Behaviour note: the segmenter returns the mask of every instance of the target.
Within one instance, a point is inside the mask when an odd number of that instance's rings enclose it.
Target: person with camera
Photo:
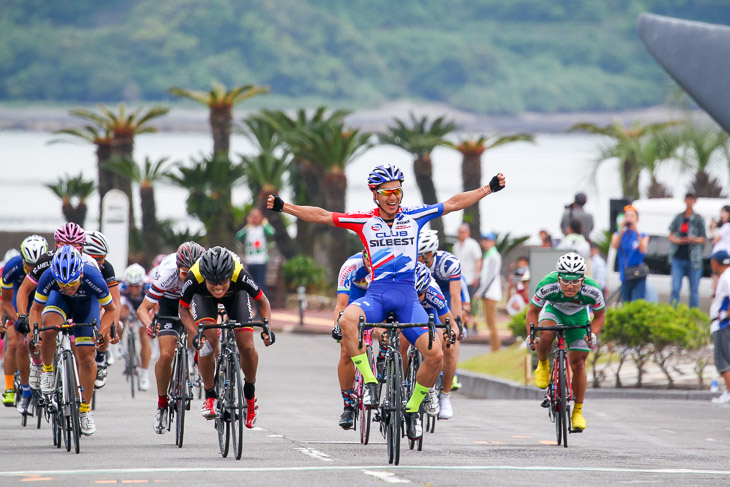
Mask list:
[[[617,257],[621,283],[621,298],[624,303],[645,298],[646,290],[646,278],[649,272],[649,268],[644,262],[644,257],[650,238],[647,234],[640,232],[638,228],[638,211],[633,205],[626,205],[624,209],[624,220],[619,231],[612,235],[611,244],[617,251]]]

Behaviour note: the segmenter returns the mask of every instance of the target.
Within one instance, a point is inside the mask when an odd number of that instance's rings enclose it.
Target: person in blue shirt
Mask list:
[[[617,251],[617,259],[621,283],[621,297],[623,302],[628,302],[640,299],[645,299],[646,293],[646,277],[632,278],[625,275],[626,268],[641,265],[644,261],[644,257],[650,238],[647,234],[639,231],[638,226],[638,210],[632,205],[626,205],[624,209],[624,220],[620,230],[612,235],[611,244]]]
[[[59,326],[68,321],[86,325],[74,327],[73,331],[75,339],[75,355],[79,370],[79,380],[83,391],[81,404],[79,410],[82,435],[91,436],[95,431],[95,425],[90,409],[96,375],[95,346],[110,340],[110,330],[114,323],[115,306],[105,279],[98,268],[92,264],[84,262],[79,251],[71,246],[63,246],[55,252],[50,268],[51,272],[45,272],[38,283],[33,306],[43,307],[42,314],[42,327]],[[52,394],[55,375],[53,361],[56,349],[56,338],[58,331],[49,329],[41,334],[41,354],[43,361],[43,373],[41,379],[41,391],[45,394]],[[95,344],[93,337],[93,322],[99,323],[99,334]],[[100,305],[104,312],[100,318]]]
[[[20,254],[8,260],[5,264],[2,271],[2,303],[3,311],[14,325],[9,327],[6,334],[8,338],[8,347],[5,353],[5,377],[6,387],[2,400],[3,404],[8,407],[12,406],[15,402],[15,391],[13,387],[13,380],[16,369],[19,371],[22,389],[22,398],[18,403],[18,412],[25,413],[32,397],[30,375],[30,355],[25,336],[29,331],[28,319],[17,320],[19,316],[27,316],[29,306],[18,313],[17,296],[18,290],[28,272],[32,270],[41,255],[47,251],[47,242],[44,237],[37,235],[31,235],[23,240],[20,247]],[[37,380],[34,385],[37,390]]]

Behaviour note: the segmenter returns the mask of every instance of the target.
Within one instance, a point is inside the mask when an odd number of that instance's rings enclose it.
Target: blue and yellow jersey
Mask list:
[[[24,267],[24,263],[22,256],[18,255],[10,259],[4,266],[2,274],[2,289],[8,289],[12,288],[16,292],[24,280],[27,273]]]
[[[106,282],[99,269],[90,263],[85,262],[80,287],[74,295],[63,295],[75,301],[81,301],[96,297],[101,306],[105,306],[113,301]],[[61,288],[53,276],[51,271],[42,274],[36,290],[35,301],[45,305],[51,291],[61,292]]]

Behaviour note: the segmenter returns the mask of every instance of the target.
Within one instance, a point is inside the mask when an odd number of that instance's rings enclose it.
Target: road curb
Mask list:
[[[522,399],[539,400],[544,397],[544,391],[533,386],[526,386],[507,380],[463,370],[458,370],[459,380],[462,386],[457,393],[470,397],[480,399]],[[595,389],[589,388],[586,392],[586,399],[661,399],[709,401],[718,394],[708,391],[639,389],[630,389],[605,388]]]

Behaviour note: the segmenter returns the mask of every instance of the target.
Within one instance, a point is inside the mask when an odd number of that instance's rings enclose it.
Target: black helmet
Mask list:
[[[227,249],[219,246],[215,246],[204,252],[199,260],[199,266],[202,277],[208,280],[215,281],[219,281],[232,278],[235,267],[235,261],[232,253]]]

